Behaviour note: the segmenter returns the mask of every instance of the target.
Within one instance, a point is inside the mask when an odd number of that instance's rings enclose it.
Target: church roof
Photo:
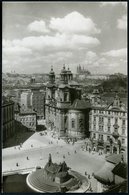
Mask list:
[[[71,87],[67,84],[61,84],[57,87],[62,88],[69,88]]]
[[[70,109],[79,109],[84,110],[88,108],[91,108],[91,105],[89,101],[86,101],[82,99],[83,100],[77,99],[76,99],[70,107]]]
[[[62,166],[55,163],[51,163],[50,167],[48,164],[46,164],[45,169],[50,172],[53,173],[58,173],[60,171],[61,167]]]
[[[72,85],[80,86],[80,84],[78,82],[71,80],[67,83],[69,83],[69,85],[74,86]]]

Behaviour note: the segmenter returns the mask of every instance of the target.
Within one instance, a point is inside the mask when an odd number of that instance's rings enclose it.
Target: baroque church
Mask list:
[[[60,78],[60,82],[56,84],[55,78],[55,74],[52,67],[49,76],[49,81],[46,88],[46,100],[45,105],[46,123],[47,127],[52,130],[54,129],[58,134],[59,137],[71,137],[84,138],[88,136],[89,136],[89,114],[91,107],[90,102],[87,100],[81,99],[81,89],[79,85],[79,84],[74,81],[73,80],[73,75],[69,68],[67,71],[64,65],[62,71],[61,69]]]

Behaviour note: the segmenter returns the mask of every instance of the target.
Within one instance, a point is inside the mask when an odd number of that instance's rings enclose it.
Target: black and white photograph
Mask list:
[[[128,193],[128,132],[127,134],[128,124],[127,118],[128,100],[127,35],[127,1],[3,1],[2,6],[2,117],[1,133],[2,137],[2,193],[115,193]]]

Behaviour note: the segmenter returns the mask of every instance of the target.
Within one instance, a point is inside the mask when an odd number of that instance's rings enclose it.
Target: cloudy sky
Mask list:
[[[81,65],[93,73],[115,73],[119,72],[127,74],[127,3],[125,2],[120,3],[116,2],[61,2],[16,2],[3,2],[3,23],[2,27],[3,31],[3,50],[2,54],[3,58],[3,72],[10,72],[15,70],[18,73],[47,73],[50,69],[51,65],[53,65],[55,72],[59,73],[63,64],[66,64],[75,74],[77,65]]]

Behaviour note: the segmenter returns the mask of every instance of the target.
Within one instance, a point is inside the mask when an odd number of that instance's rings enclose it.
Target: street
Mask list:
[[[48,156],[50,152],[51,153],[53,162],[59,163],[65,160],[65,161],[70,168],[74,170],[79,172],[84,175],[86,170],[86,173],[91,175],[91,185],[94,192],[96,189],[96,180],[92,177],[92,173],[100,169],[103,165],[105,161],[103,156],[99,156],[98,153],[93,154],[88,152],[89,151],[82,151],[81,146],[81,144],[75,143],[74,145],[70,144],[66,144],[63,140],[54,139],[48,135],[42,136],[38,133],[36,133],[30,137],[25,143],[23,143],[21,148],[19,150],[19,146],[10,148],[3,149],[2,156],[3,160],[2,161],[2,172],[10,171],[29,168],[39,166],[44,167],[44,166],[48,160]],[[16,166],[16,163],[18,163],[18,166]],[[33,143],[33,147],[31,147],[32,145]],[[49,143],[52,142],[51,144]],[[75,152],[76,149],[76,154]]]

